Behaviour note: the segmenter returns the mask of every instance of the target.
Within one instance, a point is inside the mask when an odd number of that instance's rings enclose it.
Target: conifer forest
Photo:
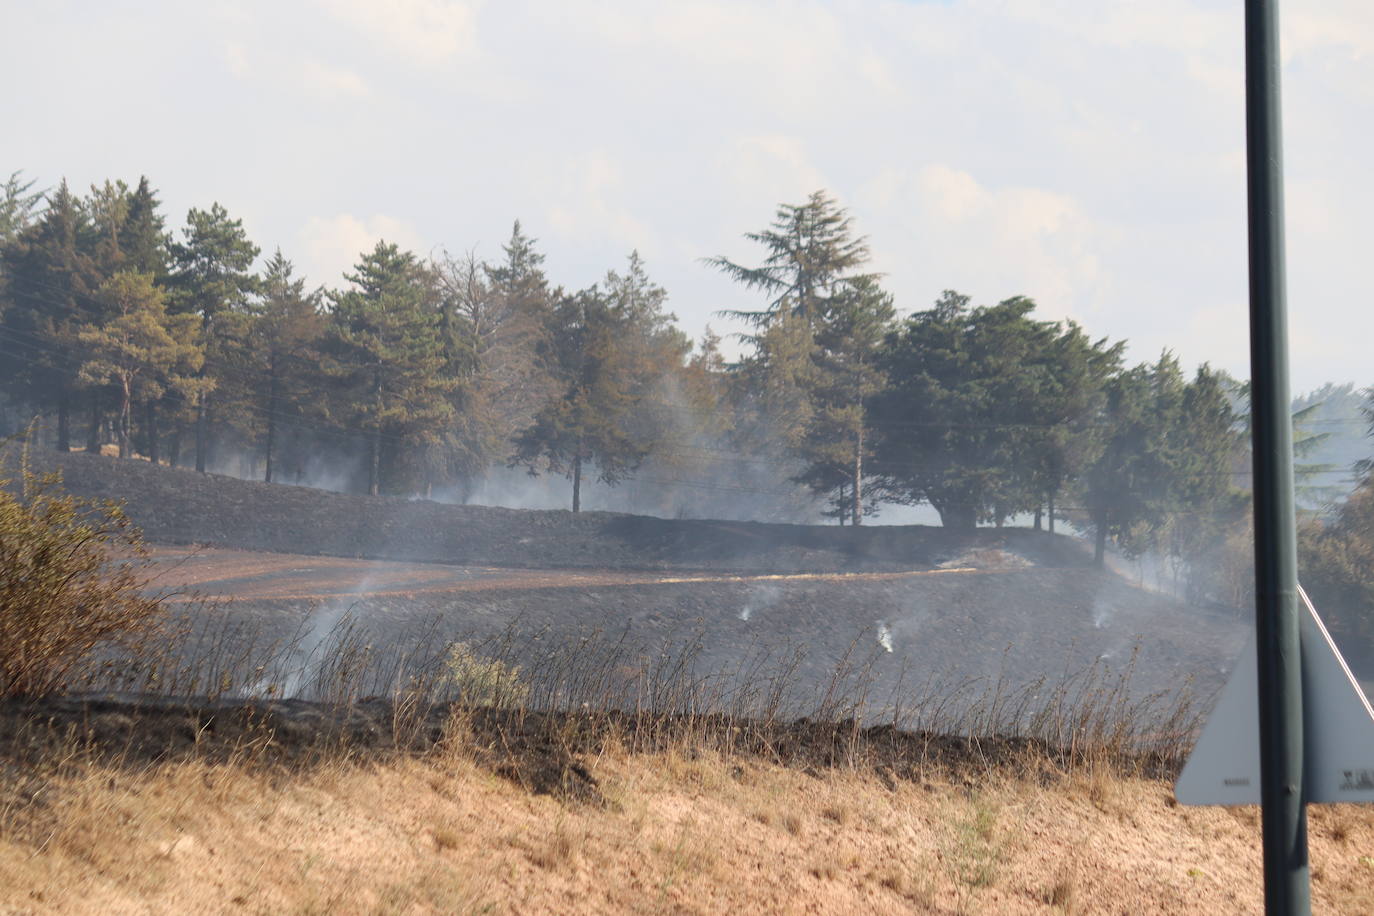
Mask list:
[[[1137,365],[1126,358],[1126,345],[1072,322],[1042,319],[1030,291],[987,304],[948,289],[934,303],[897,302],[871,267],[867,240],[844,206],[821,190],[740,228],[754,257],[737,260],[702,251],[701,270],[720,272],[752,293],[756,308],[719,313],[719,328],[694,342],[677,326],[669,295],[636,251],[586,289],[568,289],[546,273],[539,240],[517,221],[494,259],[437,248],[422,254],[380,239],[341,277],[301,277],[286,251],[263,251],[219,202],[174,221],[150,180],[43,188],[16,171],[0,189],[0,425],[8,436],[33,428],[42,445],[290,484],[328,485],[336,489],[463,502],[483,499],[492,477],[561,478],[566,509],[607,508],[587,501],[590,483],[609,493],[632,488],[637,512],[863,525],[903,506],[927,505],[949,529],[1013,524],[1086,536],[1095,559],[1151,557],[1192,599],[1243,606],[1249,585],[1246,384],[1208,366],[1185,367],[1168,351]],[[1370,393],[1334,383],[1294,403],[1306,584],[1346,609],[1335,626],[1367,633],[1374,601],[1374,486],[1370,477]]]

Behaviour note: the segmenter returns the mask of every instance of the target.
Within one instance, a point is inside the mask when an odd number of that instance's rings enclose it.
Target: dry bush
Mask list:
[[[0,697],[36,697],[68,689],[76,682],[89,680],[100,655],[115,651],[134,657],[163,623],[163,597],[146,593],[149,561],[141,537],[116,503],[81,500],[62,492],[60,474],[36,475],[24,463],[16,492],[13,480],[0,481]]]
[[[523,678],[520,667],[506,662],[499,658],[486,658],[481,656],[466,642],[459,641],[450,645],[447,662],[453,690],[459,702],[467,706],[489,706],[501,708],[516,708],[524,705],[529,696],[530,688]]]

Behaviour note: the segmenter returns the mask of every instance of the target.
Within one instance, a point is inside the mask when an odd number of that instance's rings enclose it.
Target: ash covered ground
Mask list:
[[[1000,681],[1012,689],[1042,678],[1054,683],[1095,663],[1119,672],[1133,663],[1132,696],[1175,689],[1189,680],[1204,697],[1219,687],[1247,635],[1241,615],[1186,605],[1142,589],[1113,573],[1091,569],[1081,544],[1063,536],[1013,529],[958,534],[920,526],[853,528],[673,520],[609,514],[510,510],[347,495],[243,481],[91,456],[73,455],[58,458],[68,489],[82,496],[119,498],[156,548],[159,590],[193,590],[218,602],[215,626],[266,642],[294,639],[319,642],[342,626],[354,626],[373,647],[413,651],[415,641],[503,644],[519,662],[588,639],[630,657],[691,651],[695,671],[713,672],[796,658],[792,674],[800,696],[825,692],[838,665],[849,667],[848,689],[881,706],[897,695],[976,694]],[[203,613],[188,602],[181,613]]]

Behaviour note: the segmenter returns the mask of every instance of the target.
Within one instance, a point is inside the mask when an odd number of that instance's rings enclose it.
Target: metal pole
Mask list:
[[[1296,569],[1296,527],[1292,470],[1292,438],[1288,376],[1277,0],[1246,0],[1246,74],[1252,413],[1256,582],[1256,621],[1259,685],[1262,822],[1266,912],[1274,916],[1305,916],[1311,912],[1304,783],[1304,737]]]

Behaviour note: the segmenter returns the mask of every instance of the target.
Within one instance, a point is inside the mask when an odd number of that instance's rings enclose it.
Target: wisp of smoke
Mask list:
[[[892,632],[888,625],[882,621],[877,621],[877,642],[886,652],[890,653],[894,652],[894,645]]]
[[[752,589],[748,598],[738,614],[740,620],[746,622],[750,620],[754,612],[768,609],[777,603],[782,595],[782,590],[777,585],[767,584],[758,584]]]

